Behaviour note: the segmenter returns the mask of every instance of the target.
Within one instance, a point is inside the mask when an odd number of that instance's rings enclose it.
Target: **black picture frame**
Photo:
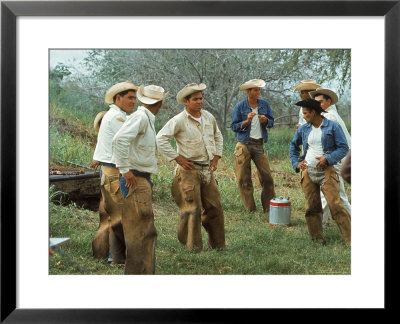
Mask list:
[[[189,323],[210,322],[214,323],[239,321],[242,316],[249,318],[264,318],[267,310],[259,309],[95,309],[16,309],[16,276],[17,271],[16,262],[16,164],[17,160],[16,151],[16,45],[17,39],[16,20],[18,16],[208,16],[385,16],[385,100],[366,101],[366,105],[372,104],[376,113],[381,113],[384,103],[385,125],[385,177],[384,181],[385,193],[384,203],[385,219],[385,311],[393,310],[395,303],[395,290],[399,283],[396,267],[388,265],[399,255],[398,250],[394,250],[400,227],[399,216],[400,208],[399,179],[400,79],[400,0],[394,1],[127,1],[103,1],[94,3],[90,1],[1,1],[1,8],[1,322],[10,323],[126,323],[163,322]],[[370,152],[365,152],[365,161],[373,171],[373,147]],[[365,127],[366,137],[373,136],[373,115],[371,115],[371,125]],[[373,191],[373,178],[370,186]]]

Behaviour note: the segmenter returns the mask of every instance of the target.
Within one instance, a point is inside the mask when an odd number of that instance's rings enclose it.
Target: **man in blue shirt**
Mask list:
[[[275,197],[274,183],[272,178],[268,160],[264,150],[264,145],[268,140],[268,135],[267,128],[273,127],[274,121],[273,114],[268,101],[260,98],[261,88],[265,86],[265,81],[258,79],[254,79],[246,82],[240,86],[240,91],[247,91],[247,98],[236,105],[233,112],[232,119],[231,128],[237,135],[237,142],[234,153],[235,157],[235,172],[240,196],[246,210],[253,212],[257,211],[253,195],[253,186],[251,176],[251,159],[255,163],[260,183],[262,187],[261,200],[264,212],[269,212],[270,200]]]
[[[296,172],[301,171],[301,183],[306,202],[306,211],[305,215],[310,235],[313,240],[319,240],[324,242],[322,230],[322,216],[323,212],[320,195],[321,190],[328,203],[333,218],[336,222],[347,245],[351,246],[351,217],[348,211],[346,210],[340,197],[339,178],[338,172],[333,166],[345,157],[349,149],[345,135],[341,127],[337,122],[327,119],[321,115],[323,111],[319,102],[313,99],[309,99],[295,103],[303,109],[303,116],[307,123],[298,128],[290,145],[290,159],[293,167]],[[300,155],[301,150],[299,146],[302,146],[302,154]]]

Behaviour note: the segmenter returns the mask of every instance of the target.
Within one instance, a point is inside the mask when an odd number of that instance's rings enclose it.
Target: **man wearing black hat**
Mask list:
[[[344,133],[339,124],[333,121],[327,119],[320,114],[323,112],[319,102],[313,99],[309,99],[295,103],[303,109],[303,116],[307,123],[298,128],[290,145],[290,159],[293,167],[296,172],[301,171],[301,183],[306,201],[306,211],[305,215],[310,235],[312,239],[324,241],[322,230],[322,207],[320,195],[320,189],[325,196],[332,214],[332,218],[336,221],[346,244],[351,245],[351,218],[349,213],[344,207],[340,198],[339,177],[334,165],[345,157],[349,149]],[[304,150],[300,156],[300,144]]]

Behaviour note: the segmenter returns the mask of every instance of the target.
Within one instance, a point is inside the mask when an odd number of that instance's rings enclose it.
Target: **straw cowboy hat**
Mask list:
[[[101,111],[103,112],[99,112],[96,116],[94,122],[94,129],[97,131],[99,131],[101,122],[104,116],[107,112],[108,111]]]
[[[319,113],[325,112],[324,111],[322,107],[321,108],[320,102],[314,99],[306,99],[308,100],[303,100],[296,103],[297,106],[308,108],[315,110]]]
[[[259,79],[252,79],[242,84],[239,89],[242,91],[242,90],[246,90],[252,88],[257,88],[257,87],[261,88],[265,86],[266,84],[267,83],[263,80]]]
[[[125,81],[125,82],[118,83],[114,85],[108,89],[105,95],[105,102],[109,104],[113,104],[114,103],[113,99],[115,95],[124,91],[129,90],[137,91],[138,89],[138,87],[129,81]]]
[[[176,97],[178,104],[184,104],[184,98],[185,98],[190,95],[197,92],[202,91],[206,89],[206,85],[202,83],[198,84],[194,83],[189,83],[191,84],[188,84],[182,89],[178,92]]]
[[[312,90],[316,90],[316,89],[321,87],[321,85],[317,84],[315,80],[303,80],[297,85],[296,86],[293,91],[298,91],[307,90],[311,91]]]
[[[318,88],[314,91],[309,92],[309,96],[310,94],[311,98],[315,98],[315,96],[322,95],[326,95],[330,97],[331,99],[331,105],[333,105],[337,103],[338,101],[338,97],[334,91],[320,87],[321,88]]]
[[[159,86],[153,85],[143,86],[142,84],[137,92],[137,97],[141,103],[151,105],[163,100],[169,96],[169,92],[165,93],[164,94],[165,89]]]

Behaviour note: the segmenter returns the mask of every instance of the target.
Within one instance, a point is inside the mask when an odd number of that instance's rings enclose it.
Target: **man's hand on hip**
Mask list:
[[[130,188],[136,185],[137,183],[136,177],[135,177],[131,171],[129,171],[121,175],[125,178],[126,182],[125,186],[129,188]]]
[[[215,157],[211,160],[210,165],[210,169],[211,171],[215,171],[217,169],[217,165],[220,158],[219,156],[213,156]]]
[[[188,170],[194,169],[194,164],[190,161],[189,161],[185,158],[182,156],[180,155],[175,159],[177,163],[185,169]]]

